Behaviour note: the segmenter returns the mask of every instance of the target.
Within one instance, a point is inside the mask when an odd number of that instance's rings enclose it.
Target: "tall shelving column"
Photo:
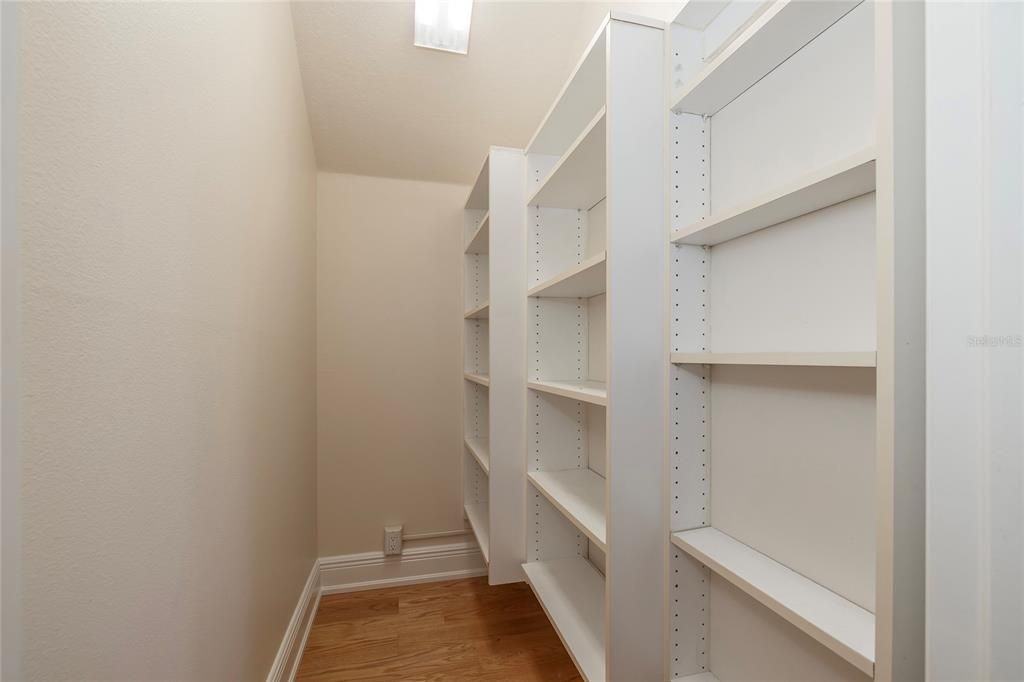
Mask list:
[[[525,483],[521,453],[525,445],[525,357],[521,350],[525,340],[525,259],[524,156],[522,150],[492,146],[464,207],[465,254],[464,263],[464,441],[463,468],[464,510],[488,567],[489,584],[521,581],[524,556],[524,503],[522,493]]]
[[[880,274],[893,248],[892,233],[883,229],[882,198],[893,189],[876,179],[876,94],[875,74],[893,67],[875,43],[876,13],[887,9],[859,0],[748,3],[716,1],[688,3],[670,27],[668,43],[670,149],[668,213],[671,227],[668,485],[668,678],[689,680],[790,679],[854,680],[891,679],[890,673],[876,669],[876,651],[891,651],[890,634],[876,629],[876,608],[883,617],[893,585],[891,572],[876,571],[876,560],[890,553],[883,510],[893,506],[892,455],[876,437],[876,427],[891,421],[891,390],[878,381],[893,328],[883,317],[893,289]]]
[[[579,64],[527,147],[528,312],[527,499],[527,579],[585,680],[660,680],[663,651],[661,580],[665,553],[661,474],[665,395],[665,258],[663,105],[663,24],[613,13],[601,26]]]

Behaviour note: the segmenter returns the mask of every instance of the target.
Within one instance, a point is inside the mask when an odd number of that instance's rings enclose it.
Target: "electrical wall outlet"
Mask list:
[[[400,555],[402,552],[402,541],[403,525],[395,525],[393,526],[385,526],[384,531],[384,555]]]

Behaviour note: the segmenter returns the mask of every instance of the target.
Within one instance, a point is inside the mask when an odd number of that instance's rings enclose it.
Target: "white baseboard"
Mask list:
[[[292,616],[266,682],[293,682],[297,673],[302,654],[322,595],[488,575],[479,547],[470,540],[451,543],[409,547],[399,556],[386,556],[380,551],[321,558],[316,560]]]
[[[321,590],[322,594],[329,594],[480,576],[488,574],[480,550],[473,540],[406,548],[400,556],[385,556],[381,551],[321,558],[319,562]]]
[[[308,578],[303,589],[267,678],[267,682],[292,682],[296,676],[303,651],[316,613],[320,598],[319,560],[315,560]]]

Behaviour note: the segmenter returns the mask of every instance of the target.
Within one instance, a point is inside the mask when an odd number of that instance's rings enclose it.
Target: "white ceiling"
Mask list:
[[[571,72],[611,3],[603,2],[474,2],[469,56],[413,47],[413,2],[351,0],[332,2],[296,2],[292,5],[298,51],[319,169],[346,173],[470,184],[473,180],[489,145],[524,147]],[[681,4],[677,3],[625,3],[628,11],[666,19]]]

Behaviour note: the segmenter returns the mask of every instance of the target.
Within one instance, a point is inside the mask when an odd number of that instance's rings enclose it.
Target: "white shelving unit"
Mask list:
[[[664,216],[664,139],[661,129],[664,107],[664,26],[658,22],[613,13],[599,30],[526,150],[527,270],[528,334],[522,347],[527,350],[528,437],[523,450],[528,473],[526,577],[584,678],[589,681],[662,678],[664,604],[660,588],[664,545],[661,474],[665,397],[665,243],[669,235]]]
[[[525,511],[522,493],[525,483],[522,452],[525,447],[525,357],[518,361],[526,336],[525,276],[523,270],[526,254],[524,193],[525,161],[523,151],[492,146],[464,208],[465,267],[464,272],[464,437],[463,470],[464,512],[489,568],[490,584],[523,581]],[[492,357],[502,359],[492,364]]]
[[[687,3],[669,29],[666,45],[669,68],[668,130],[670,150],[667,207],[670,224],[667,505],[669,680],[919,679],[894,676],[897,641],[893,628],[895,556],[912,551],[897,545],[893,513],[897,490],[891,473],[893,448],[882,437],[884,425],[893,423],[893,352],[891,306],[900,274],[883,276],[895,242],[890,213],[893,189],[881,170],[892,162],[892,146],[883,144],[875,121],[892,123],[891,94],[879,88],[875,73],[892,73],[884,36],[874,34],[887,7],[857,0],[828,2],[700,0]]]
[[[873,675],[874,649],[874,617],[872,613],[841,597],[778,562],[711,527],[706,527],[673,534],[673,544],[812,637],[868,675]]]
[[[581,558],[567,558],[540,562],[531,562],[523,566],[529,583],[582,676],[587,680],[604,679],[605,670],[604,621],[604,579],[601,573],[589,562]]]
[[[876,363],[876,353],[872,351],[860,352],[774,352],[720,353],[699,351],[701,352],[672,352],[670,361],[675,364],[742,365],[840,367],[874,367]]]
[[[607,390],[605,382],[593,380],[566,380],[562,381],[532,381],[528,382],[528,388],[534,391],[567,398],[581,402],[602,406],[607,405]]]
[[[606,526],[605,479],[589,468],[558,471],[536,471],[528,474],[528,479],[534,488],[543,495],[593,543],[602,551],[606,551]]]

